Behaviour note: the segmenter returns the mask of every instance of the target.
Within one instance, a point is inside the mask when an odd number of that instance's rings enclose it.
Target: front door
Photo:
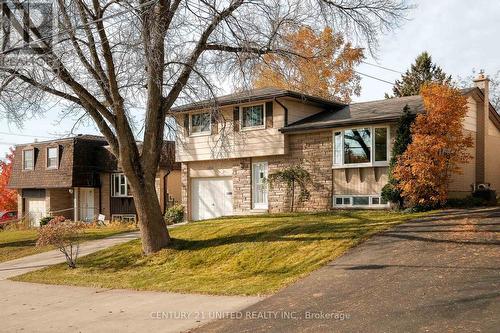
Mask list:
[[[252,164],[252,203],[253,209],[268,209],[268,186],[267,182],[268,172],[268,162],[257,162]]]
[[[95,211],[94,206],[94,188],[80,188],[80,214],[79,216],[81,221],[90,222],[95,219],[94,212]]]

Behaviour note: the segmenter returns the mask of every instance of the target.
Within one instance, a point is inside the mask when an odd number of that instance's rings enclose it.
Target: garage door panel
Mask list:
[[[40,219],[45,216],[46,216],[46,211],[45,198],[27,198],[25,199],[26,207],[26,212],[27,212],[32,225],[38,227],[40,224]]]
[[[232,181],[231,177],[219,177],[215,178],[192,178],[192,220],[200,220],[224,216],[232,214]]]

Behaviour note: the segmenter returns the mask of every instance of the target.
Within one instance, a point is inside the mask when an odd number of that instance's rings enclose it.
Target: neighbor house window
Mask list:
[[[264,106],[262,103],[261,105],[245,106],[241,108],[242,115],[242,128],[255,128],[264,127]]]
[[[335,131],[333,134],[333,165],[336,167],[355,167],[358,165],[387,165],[388,160],[389,134],[388,127],[361,127],[357,128],[351,128]]]
[[[24,150],[23,153],[23,169],[26,170],[33,170],[34,166],[34,150],[32,149],[30,150]]]
[[[131,196],[130,188],[127,179],[123,173],[114,173],[116,174],[112,174],[112,196],[115,197],[126,197]]]
[[[47,168],[50,169],[57,169],[58,167],[58,148],[56,147],[49,147],[51,148],[47,148]]]
[[[201,113],[191,114],[190,119],[190,133],[193,134],[201,134],[210,133],[211,129],[211,116],[210,112],[204,112],[206,113]]]

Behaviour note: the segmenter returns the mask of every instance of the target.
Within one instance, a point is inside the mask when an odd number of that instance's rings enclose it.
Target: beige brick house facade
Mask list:
[[[295,211],[323,211],[335,208],[389,208],[388,204],[380,198],[381,189],[388,181],[388,167],[397,121],[406,105],[412,113],[417,114],[424,111],[421,96],[414,96],[347,105],[277,89],[267,88],[249,92],[224,96],[217,100],[220,118],[214,117],[213,105],[207,101],[177,108],[177,119],[181,129],[176,142],[176,161],[181,162],[182,202],[186,209],[187,218],[195,220],[227,215],[241,215],[290,211],[291,199],[290,189],[286,184],[277,182],[270,183],[261,181],[272,173],[299,164],[310,173],[311,181],[306,185],[311,196],[301,202],[296,189]],[[464,130],[472,135],[476,142],[482,143],[471,149],[474,160],[463,166],[463,174],[455,176],[450,187],[450,196],[462,197],[470,193],[472,184],[488,182],[495,188],[500,188],[500,166],[497,161],[489,160],[489,148],[500,145],[500,117],[493,108],[487,110],[483,91],[477,88],[462,90],[469,100],[469,112],[464,123]],[[253,126],[245,127],[246,119],[251,119]],[[367,159],[351,162],[351,158],[363,158]],[[352,133],[357,133],[354,141]]]

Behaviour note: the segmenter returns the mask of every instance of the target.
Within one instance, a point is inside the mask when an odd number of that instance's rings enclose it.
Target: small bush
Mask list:
[[[53,218],[52,216],[46,216],[40,219],[40,226],[44,226],[48,224]]]
[[[448,199],[446,205],[447,207],[454,208],[468,208],[484,206],[488,203],[485,199],[477,197],[469,196],[467,196],[467,197],[459,199],[458,198]]]
[[[497,198],[496,191],[488,188],[480,188],[478,189],[472,193],[472,197],[476,199],[480,199],[484,201],[484,205],[489,205],[493,206],[497,204]]]
[[[401,197],[400,192],[393,184],[389,183],[382,188],[381,195],[382,199],[386,201],[398,204],[401,200]]]
[[[170,225],[182,222],[184,218],[184,208],[181,204],[176,204],[166,210],[164,217],[166,225]]]
[[[79,245],[82,232],[85,226],[82,222],[74,222],[67,220],[62,216],[56,216],[48,224],[40,228],[38,238],[36,245],[39,246],[44,246],[51,245],[57,247],[65,256],[66,262],[70,268],[75,268],[79,252]]]

